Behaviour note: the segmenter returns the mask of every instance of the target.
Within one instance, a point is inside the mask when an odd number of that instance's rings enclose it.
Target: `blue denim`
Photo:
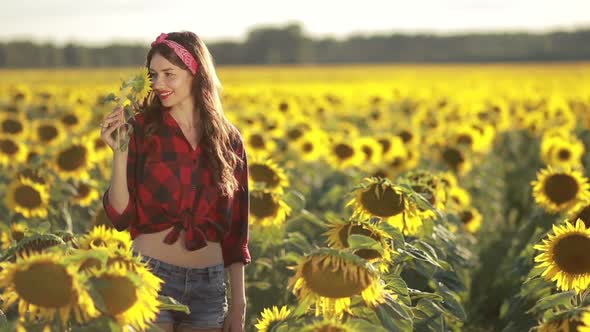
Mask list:
[[[227,295],[224,265],[220,264],[203,268],[188,268],[170,264],[148,256],[143,255],[142,261],[147,262],[148,266],[154,274],[164,281],[159,295],[172,297],[180,303],[189,306],[190,314],[178,311],[166,310],[161,310],[157,316],[155,323],[168,323],[200,329],[222,328],[228,309]]]

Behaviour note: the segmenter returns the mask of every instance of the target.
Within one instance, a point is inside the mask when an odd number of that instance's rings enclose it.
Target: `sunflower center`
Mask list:
[[[68,114],[62,118],[62,123],[63,123],[69,126],[77,124],[79,121],[79,120],[75,115],[71,114]]]
[[[459,144],[463,144],[469,146],[471,146],[473,142],[473,138],[471,136],[463,134],[458,136],[457,141]]]
[[[553,249],[553,257],[558,267],[565,272],[571,274],[579,274],[590,273],[590,258],[587,254],[590,250],[590,239],[586,236],[578,234],[571,234],[560,239],[555,245]]]
[[[58,155],[57,162],[60,168],[67,171],[73,171],[81,167],[85,164],[87,155],[87,151],[85,147],[75,145],[64,150]]]
[[[362,149],[363,153],[366,155],[367,159],[370,159],[372,156],[373,152],[372,148],[371,148],[367,146],[363,146]]]
[[[6,133],[15,134],[22,132],[23,129],[23,125],[18,121],[12,119],[8,119],[2,122],[2,131]]]
[[[1,150],[3,154],[9,155],[13,155],[17,153],[19,149],[18,150],[18,146],[16,143],[9,139],[2,139],[4,140],[0,140],[0,150]]]
[[[123,313],[135,304],[137,301],[136,287],[130,279],[124,276],[104,276],[99,278],[100,282],[97,288],[103,300],[108,313],[114,316]]]
[[[251,195],[251,213],[255,216],[259,218],[264,218],[276,216],[279,208],[278,204],[275,201],[270,193],[264,192],[258,195]]]
[[[252,179],[256,182],[261,182],[265,183],[268,188],[274,188],[279,185],[279,178],[274,170],[266,165],[258,164],[252,164],[249,169],[251,173]]]
[[[77,190],[78,194],[77,192],[76,198],[80,198],[79,199],[87,197],[90,192],[91,191],[89,186],[86,184],[82,183],[78,186]]]
[[[107,247],[107,243],[102,239],[101,238],[97,238],[90,241],[91,248],[92,247]]]
[[[17,187],[14,194],[15,200],[19,206],[24,207],[28,209],[33,209],[40,206],[42,202],[41,194],[35,189],[27,185],[22,185]]]
[[[250,142],[253,147],[259,149],[263,149],[265,148],[265,144],[264,139],[261,135],[257,134],[253,134],[250,138]]]
[[[71,303],[74,293],[72,276],[69,275],[64,267],[52,262],[40,262],[32,265],[26,270],[17,271],[14,276],[14,281],[15,289],[20,298],[31,304],[41,307],[48,308],[58,308],[63,307]],[[51,284],[48,288],[48,280]]]
[[[473,218],[474,217],[471,211],[464,211],[459,214],[459,216],[461,221],[465,224],[469,223]]]
[[[454,171],[458,170],[459,166],[464,162],[464,158],[460,151],[456,149],[451,147],[446,147],[448,148],[445,148],[442,154],[443,159]]]
[[[288,111],[289,107],[289,104],[286,102],[281,102],[278,107],[281,112],[285,112]]]
[[[307,153],[311,152],[312,150],[313,152],[313,144],[312,144],[308,142],[306,142],[303,146],[302,150]]]
[[[382,139],[378,139],[378,143],[381,145],[383,153],[386,154],[389,150],[391,146],[391,142],[390,140],[385,138],[380,138]]]
[[[354,151],[349,145],[341,143],[340,143],[335,146],[335,147],[334,151],[339,159],[343,160],[348,159],[354,155]]]
[[[363,285],[360,280],[355,281],[350,279],[345,278],[344,270],[349,268],[356,269],[356,267],[349,267],[347,263],[343,262],[335,269],[329,264],[326,266],[321,266],[324,264],[318,264],[314,267],[311,259],[302,266],[302,274],[303,278],[306,282],[307,287],[314,293],[326,298],[347,298],[361,293],[369,285]]]
[[[402,164],[403,160],[403,159],[399,157],[396,157],[391,161],[390,166],[396,168],[400,166]]]
[[[288,129],[287,134],[288,138],[292,140],[296,140],[303,135],[303,132],[298,128],[294,128],[289,130]]]
[[[374,184],[360,194],[360,202],[364,208],[370,213],[376,216],[383,217],[392,217],[404,211],[404,200],[402,195],[394,191],[390,186],[386,186],[384,190],[379,184]]]
[[[563,161],[568,160],[571,158],[571,154],[569,150],[565,149],[560,149],[558,153],[558,158]]]
[[[98,150],[103,149],[107,147],[106,143],[100,138],[98,138],[94,140],[94,148]]]
[[[39,137],[42,142],[50,142],[55,139],[58,135],[58,131],[57,128],[51,125],[43,125],[38,128],[38,133]]]
[[[398,135],[402,140],[405,143],[407,143],[411,141],[413,137],[412,133],[406,130],[403,130],[399,132]]]
[[[567,174],[554,174],[547,178],[545,185],[545,192],[549,199],[553,202],[557,204],[562,204],[566,202],[570,201],[575,198],[578,192],[579,188],[577,183],[575,179],[571,176]]]

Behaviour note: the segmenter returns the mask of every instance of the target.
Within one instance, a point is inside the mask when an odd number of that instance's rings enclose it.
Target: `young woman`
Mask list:
[[[114,151],[112,180],[102,199],[105,210],[117,231],[129,229],[133,240],[133,248],[151,265],[152,271],[164,281],[160,294],[173,297],[191,309],[190,315],[174,311],[160,311],[156,323],[166,331],[244,331],[246,303],[244,284],[244,266],[250,262],[248,243],[249,199],[247,158],[242,136],[224,115],[219,95],[220,84],[215,72],[212,58],[204,42],[193,32],[175,32],[161,35],[151,45],[146,62],[152,81],[153,90],[146,101],[144,110],[128,122],[133,128],[127,150],[119,151],[115,129],[120,128],[122,133],[126,132],[121,108],[117,108],[102,121],[101,137]],[[230,300],[226,296],[226,272],[229,272]]]

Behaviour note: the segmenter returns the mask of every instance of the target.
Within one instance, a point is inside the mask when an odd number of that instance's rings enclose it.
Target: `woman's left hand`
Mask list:
[[[245,332],[245,322],[246,304],[232,304],[230,306],[228,314],[224,322],[224,326],[223,331],[226,332]]]

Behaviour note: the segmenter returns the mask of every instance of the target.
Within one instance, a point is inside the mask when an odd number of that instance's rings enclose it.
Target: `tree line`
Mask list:
[[[301,25],[296,22],[281,27],[271,26],[259,27],[249,30],[245,41],[212,41],[207,43],[217,65],[310,64],[353,63],[464,62],[547,61],[573,61],[590,59],[590,28],[571,31],[556,31],[544,33],[494,33],[460,34],[446,36],[431,34],[404,34],[352,35],[345,39],[323,38],[312,38],[305,34]],[[148,45],[115,44],[99,47],[91,47],[69,43],[59,48],[51,43],[36,43],[29,41],[0,42],[0,68],[86,67],[103,67],[136,66],[144,64]]]

